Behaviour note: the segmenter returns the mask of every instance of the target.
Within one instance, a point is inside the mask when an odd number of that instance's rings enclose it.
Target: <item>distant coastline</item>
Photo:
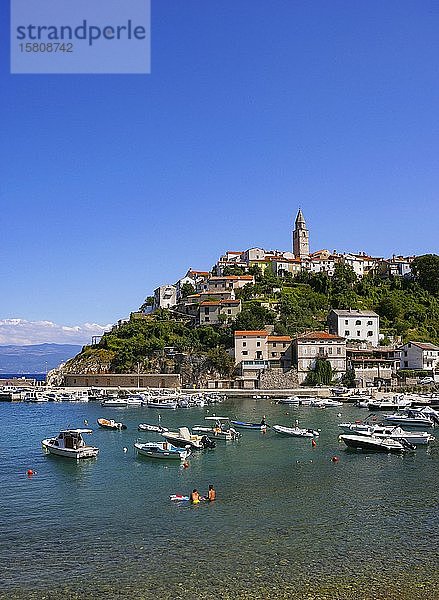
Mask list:
[[[38,381],[45,381],[46,377],[46,373],[12,373],[0,373],[0,379],[11,379],[15,378],[22,379],[34,379]]]

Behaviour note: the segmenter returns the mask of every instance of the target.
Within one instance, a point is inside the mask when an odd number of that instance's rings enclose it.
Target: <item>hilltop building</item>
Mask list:
[[[367,311],[350,309],[348,310],[330,310],[328,317],[328,322],[329,332],[344,338],[351,340],[368,342],[374,347],[378,346],[379,340],[379,315],[373,311]]]
[[[299,209],[295,222],[295,228],[293,232],[293,253],[296,258],[305,258],[309,257],[309,232],[306,226],[305,220],[301,209]]]

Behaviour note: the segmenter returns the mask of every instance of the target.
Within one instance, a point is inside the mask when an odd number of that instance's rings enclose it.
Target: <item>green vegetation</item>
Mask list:
[[[322,358],[318,357],[315,362],[314,368],[309,371],[304,382],[304,385],[312,386],[319,385],[330,385],[332,382],[335,373],[332,368],[330,362],[326,358]]]
[[[295,277],[277,278],[269,268],[263,272],[256,266],[250,269],[256,280],[254,285],[248,284],[235,293],[243,302],[243,310],[232,323],[223,321],[220,325],[195,327],[191,321],[179,319],[166,310],[158,310],[154,314],[141,319],[133,319],[105,334],[97,346],[87,347],[74,361],[91,361],[93,356],[99,362],[99,353],[106,352],[100,358],[114,372],[134,371],[140,366],[143,371],[164,369],[168,372],[178,371],[180,367],[176,358],[170,358],[169,348],[173,348],[172,356],[181,355],[202,359],[205,369],[214,369],[226,376],[233,370],[233,363],[227,351],[233,348],[233,334],[234,330],[263,329],[265,325],[272,324],[276,333],[293,337],[305,331],[325,329],[329,308],[374,310],[380,315],[381,331],[386,337],[386,343],[397,335],[404,342],[409,340],[428,341],[439,344],[439,255],[426,255],[415,259],[413,266],[414,278],[395,277],[385,278],[370,274],[358,279],[353,270],[345,265],[337,264],[332,279],[324,273],[310,273],[304,270]],[[318,367],[317,373],[309,377],[329,378]],[[183,286],[185,295],[193,292],[192,285]],[[237,267],[231,268],[237,274],[242,271]],[[150,305],[153,298],[146,299],[145,305]]]

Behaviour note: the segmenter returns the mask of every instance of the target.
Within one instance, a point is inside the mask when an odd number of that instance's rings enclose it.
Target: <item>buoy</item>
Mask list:
[[[128,451],[127,447],[124,447],[123,450],[124,453],[128,452]]]
[[[27,471],[27,475],[30,476],[34,475],[35,472],[31,469],[28,469]]]
[[[338,456],[333,456],[331,459],[331,461],[335,463],[339,461],[339,460]]]
[[[313,438],[311,443],[313,448],[317,447],[315,446],[317,445],[315,440]]]
[[[183,463],[183,468],[186,469],[189,467],[189,464],[186,462]]]
[[[88,420],[86,419],[84,419],[84,424],[87,425],[88,425]]]
[[[337,415],[338,418],[339,416],[339,418],[343,415],[339,412]]]

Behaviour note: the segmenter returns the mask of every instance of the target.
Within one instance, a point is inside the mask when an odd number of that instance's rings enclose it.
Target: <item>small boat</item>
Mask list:
[[[299,397],[295,396],[291,396],[291,397],[279,399],[277,402],[279,404],[283,404],[292,406],[297,407],[299,407],[300,403],[300,401]]]
[[[315,430],[302,428],[298,427],[287,427],[279,425],[273,425],[271,428],[277,433],[294,437],[300,437],[313,438],[319,436],[319,432]]]
[[[145,423],[141,424],[139,424],[138,429],[138,430],[142,431],[146,431],[162,433],[163,432],[168,431],[168,428],[163,427],[160,425],[153,425]]]
[[[389,423],[396,424],[408,427],[413,427],[432,428],[435,424],[433,420],[427,416],[423,416],[418,413],[396,413],[394,414],[385,416],[385,420]]]
[[[162,442],[159,441],[144,443],[137,442],[133,445],[138,454],[152,458],[171,460],[185,460],[190,454],[190,446],[183,448],[175,446],[167,441]]]
[[[368,406],[369,411],[384,411],[397,410],[405,408],[411,406],[412,400],[408,399],[397,397],[391,400],[383,401],[373,400],[369,401]]]
[[[160,433],[164,438],[176,446],[185,448],[188,444],[193,449],[201,450],[202,449],[215,447],[215,441],[211,440],[207,435],[193,435],[187,427],[181,427],[177,432],[167,431]]]
[[[228,441],[237,439],[243,435],[230,426],[230,421],[229,417],[213,416],[207,416],[204,420],[214,421],[214,427],[200,426],[196,426],[191,429],[198,434],[204,434],[211,437]]]
[[[139,407],[143,405],[144,404],[144,400],[142,396],[140,395],[133,395],[125,398],[124,398],[127,407]]]
[[[110,398],[106,399],[101,402],[101,406],[109,408],[117,408],[126,407],[127,403],[125,399],[121,398]]]
[[[42,440],[43,449],[48,453],[69,458],[77,459],[92,458],[97,456],[99,452],[98,447],[88,446],[85,442],[82,436],[84,433],[91,434],[93,430],[87,429],[68,429],[60,431],[57,437]]]
[[[313,407],[323,408],[340,407],[344,405],[344,403],[334,399],[316,399],[318,398],[311,400],[310,406]]]
[[[98,418],[97,421],[98,425],[102,428],[114,430],[126,430],[127,426],[124,424],[120,422],[116,422],[112,419],[109,420],[104,418]]]
[[[415,446],[403,440],[398,440],[386,437],[387,438],[378,438],[373,436],[341,434],[339,439],[345,443],[348,448],[359,449],[369,451],[393,453],[403,453],[410,449],[415,449]]]
[[[234,420],[230,420],[231,424],[235,426],[236,428],[245,429],[257,430],[264,431],[268,428],[266,423],[259,423],[243,422]]]
[[[166,400],[148,400],[146,404],[147,408],[166,409],[173,409],[173,410],[177,408],[177,401],[175,400],[168,401]]]
[[[399,441],[404,440],[415,445],[426,445],[435,440],[435,437],[426,431],[420,431],[416,432],[412,431],[407,431],[398,426],[389,426],[387,427],[379,425],[372,425],[367,428],[358,429],[352,428],[351,433],[359,435],[373,436],[377,438],[391,438]]]

